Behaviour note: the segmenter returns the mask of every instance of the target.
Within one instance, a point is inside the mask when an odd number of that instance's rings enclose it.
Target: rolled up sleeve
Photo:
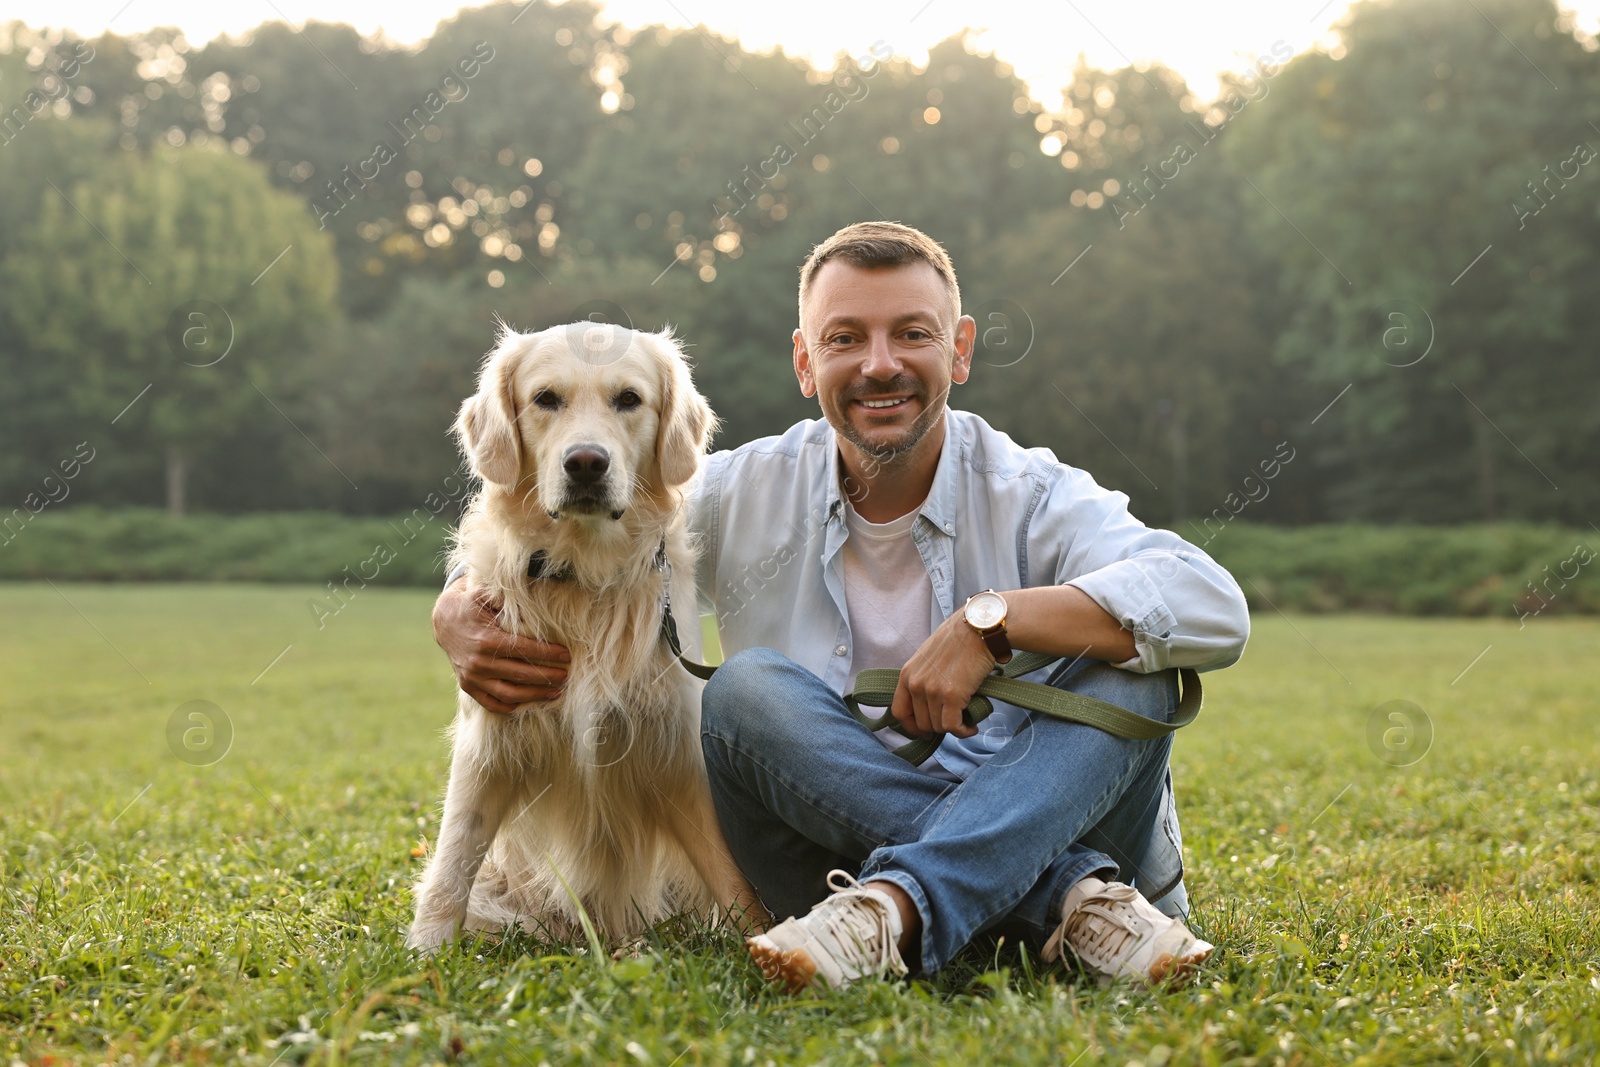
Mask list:
[[[1099,487],[1087,473],[1064,467],[1036,510],[1029,529],[1030,559],[1052,561],[1054,584],[1070,584],[1080,589],[1133,635],[1138,655],[1115,666],[1142,674],[1178,666],[1213,671],[1238,661],[1248,640],[1250,624],[1245,598],[1236,580],[1208,555],[1171,531],[1149,528],[1128,512],[1126,495]]]

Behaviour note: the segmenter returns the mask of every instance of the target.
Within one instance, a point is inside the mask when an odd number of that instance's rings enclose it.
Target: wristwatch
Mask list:
[[[990,588],[975,594],[968,599],[964,608],[964,619],[981,637],[997,664],[1005,664],[1013,658],[1013,651],[1006,630],[1007,603],[1000,594]]]

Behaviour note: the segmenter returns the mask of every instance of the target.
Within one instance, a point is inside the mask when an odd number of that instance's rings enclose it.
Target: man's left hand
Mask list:
[[[891,705],[891,712],[905,735],[922,737],[945,733],[965,738],[977,734],[977,728],[965,722],[963,716],[966,706],[984,680],[994,670],[995,662],[982,639],[959,612],[947,618],[922,645],[902,669],[899,683]]]

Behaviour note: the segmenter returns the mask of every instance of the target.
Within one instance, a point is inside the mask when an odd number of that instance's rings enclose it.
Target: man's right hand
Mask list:
[[[513,635],[498,626],[498,605],[481,592],[469,592],[464,577],[448,586],[437,600],[432,616],[435,639],[448,656],[461,689],[488,710],[506,714],[527,703],[552,700],[561,694],[571,656],[565,647]]]

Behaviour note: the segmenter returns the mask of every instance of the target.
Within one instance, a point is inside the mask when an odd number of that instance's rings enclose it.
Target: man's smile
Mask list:
[[[859,411],[868,424],[877,423],[915,413],[919,406],[925,406],[926,391],[912,375],[903,372],[885,380],[859,382],[843,392],[843,411]]]

